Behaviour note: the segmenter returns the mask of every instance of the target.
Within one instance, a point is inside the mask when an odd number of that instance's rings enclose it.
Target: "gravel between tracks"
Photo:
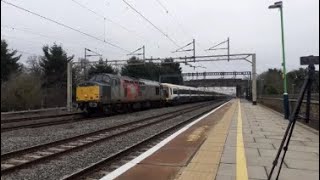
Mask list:
[[[134,132],[129,134],[112,140],[107,142],[103,142],[81,151],[72,153],[72,155],[65,156],[61,156],[61,158],[50,161],[44,164],[38,165],[32,168],[24,169],[8,175],[1,178],[3,179],[13,179],[17,180],[21,179],[40,180],[44,179],[49,180],[54,180],[59,179],[66,175],[70,174],[76,171],[102,159],[103,157],[107,157],[111,154],[116,152],[120,150],[152,135],[188,118],[192,115],[199,114],[203,112],[212,108],[214,106],[209,106],[199,110],[179,116],[174,119],[159,124],[153,125],[140,131]]]
[[[171,112],[202,103],[192,103],[194,104],[189,104],[178,106],[163,108],[153,109],[126,114],[118,115],[107,117],[99,118],[87,121],[81,121],[72,123],[50,126],[45,127],[33,128],[22,129],[11,131],[1,133],[1,154],[20,149],[54,141],[72,137],[86,133],[93,132],[102,129],[120,124],[125,122],[129,122],[137,120],[144,118],[162,114],[167,112]]]

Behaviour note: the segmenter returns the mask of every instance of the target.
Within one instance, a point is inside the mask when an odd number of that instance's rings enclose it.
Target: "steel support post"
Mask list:
[[[84,67],[83,65],[84,71],[84,79],[86,82],[87,78],[87,73],[86,70],[87,72],[86,66],[86,62],[87,54],[86,53],[87,49],[85,47],[84,52]]]
[[[67,108],[69,112],[72,111],[72,62],[68,62],[67,67]]]
[[[193,53],[194,63],[196,61],[196,57],[195,52],[196,51],[195,48],[195,39],[193,39]]]
[[[145,46],[143,46],[143,60],[145,63]]]
[[[227,43],[227,49],[228,53],[227,51],[228,55],[228,61],[230,61],[230,40],[228,36]]]
[[[283,80],[284,86],[283,102],[284,104],[284,118],[287,119],[289,118],[289,101],[287,89],[287,82],[286,65],[285,47],[284,36],[284,28],[283,13],[283,9],[281,5],[280,9],[281,27],[281,33],[282,47],[283,63],[282,61],[283,71],[283,76],[284,82]]]
[[[253,105],[256,105],[257,103],[257,91],[256,84],[257,86],[256,81],[257,76],[256,69],[256,54],[252,54],[252,101]]]

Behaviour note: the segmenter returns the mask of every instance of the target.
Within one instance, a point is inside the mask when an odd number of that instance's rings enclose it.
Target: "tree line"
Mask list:
[[[22,110],[65,106],[67,94],[66,90],[67,84],[67,64],[74,60],[74,55],[68,55],[61,45],[54,44],[50,46],[46,45],[42,47],[43,56],[30,56],[27,58],[26,65],[20,62],[21,56],[17,50],[10,49],[8,44],[5,40],[1,40],[1,111]],[[132,57],[128,60],[128,64],[124,66],[119,70],[107,63],[107,60],[99,59],[98,63],[91,64],[85,59],[79,59],[80,64],[76,63],[73,67],[73,82],[74,92],[77,84],[84,80],[84,65],[87,69],[88,78],[99,73],[105,73],[118,74],[138,78],[142,78],[157,81],[159,80],[160,75],[175,74],[181,75],[181,68],[178,63],[157,65],[151,62],[145,62],[136,57]],[[162,78],[162,82],[166,82],[178,84],[183,84],[182,76],[176,77]],[[173,62],[173,59],[166,59],[165,62]],[[142,63],[139,65],[130,65],[133,63]]]
[[[275,69],[269,69],[259,75],[258,74],[257,88],[258,94],[267,95],[276,95],[283,94],[284,90],[283,85],[284,81],[283,80],[283,74],[281,70],[279,69],[273,68]],[[287,73],[287,90],[289,94],[298,94],[304,82],[306,75],[306,68],[298,68],[300,69],[293,70]],[[312,89],[312,93],[319,93],[319,71],[316,71],[315,78],[311,88]]]
[[[8,44],[5,40],[1,40],[1,111],[3,111],[33,109],[44,107],[51,107],[64,106],[66,99],[66,81],[67,73],[66,71],[67,63],[73,60],[74,56],[68,56],[61,46],[55,44],[51,46],[46,45],[42,47],[43,55],[41,56],[31,56],[27,58],[26,66],[20,62],[21,54],[19,56],[17,50],[11,50]]]
[[[61,45],[54,44],[50,46],[46,45],[42,47],[43,56],[29,56],[25,66],[20,61],[22,55],[16,50],[10,49],[8,44],[5,40],[1,40],[1,111],[22,110],[65,106],[66,102],[67,71],[67,66],[68,62],[74,61],[74,55],[68,55]],[[183,84],[183,80],[181,75],[182,71],[179,63],[174,63],[173,59],[169,58],[164,60],[162,64],[157,64],[145,61],[136,57],[130,57],[127,64],[120,69],[117,69],[109,64],[107,60],[99,59],[98,63],[92,64],[85,59],[79,59],[80,63],[76,63],[73,67],[73,82],[74,92],[77,84],[84,80],[84,66],[88,71],[88,78],[96,74],[102,73],[121,74],[121,75],[158,81],[161,76],[161,82],[166,82],[176,84]],[[283,94],[283,78],[281,69],[269,69],[258,76],[257,88],[258,94],[269,95]],[[305,77],[305,69],[301,68],[287,73],[288,85],[288,90],[289,94],[298,93],[299,89],[302,85]],[[319,93],[319,72],[316,72],[315,81],[312,88],[312,93]]]

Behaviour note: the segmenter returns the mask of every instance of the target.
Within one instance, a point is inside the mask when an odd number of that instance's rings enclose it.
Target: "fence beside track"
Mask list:
[[[310,109],[310,118],[309,123],[305,123],[305,121],[303,118],[299,118],[299,121],[310,127],[315,128],[313,129],[319,130],[319,101],[314,98],[315,99],[311,100]],[[278,112],[283,113],[283,99],[279,97],[271,96],[261,96],[263,97],[258,97],[258,103],[260,103]],[[306,101],[304,100],[301,107],[299,115],[301,117],[305,117],[306,105]],[[289,99],[289,106],[291,112],[295,106],[297,99]]]

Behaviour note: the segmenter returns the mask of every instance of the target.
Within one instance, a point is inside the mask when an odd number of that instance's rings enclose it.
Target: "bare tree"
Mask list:
[[[29,56],[27,60],[27,71],[31,73],[31,74],[39,77],[43,74],[42,73],[41,67],[39,63],[40,62],[41,56],[37,56],[33,55],[34,56]]]

